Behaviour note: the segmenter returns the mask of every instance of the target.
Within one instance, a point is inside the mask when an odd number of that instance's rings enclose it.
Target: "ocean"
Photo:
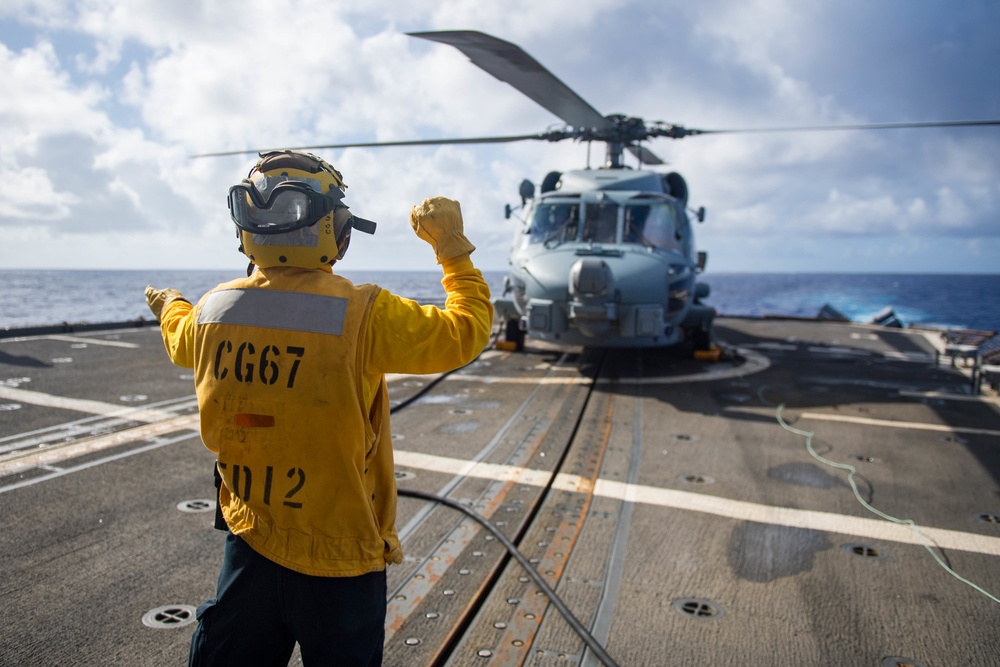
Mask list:
[[[830,305],[855,322],[868,322],[883,309],[891,308],[903,324],[994,331],[1000,330],[1000,275],[868,274],[705,273],[700,279],[711,286],[711,294],[705,301],[723,315],[759,316],[772,315],[814,317],[824,305]],[[233,271],[0,270],[0,329],[62,324],[118,322],[151,317],[142,294],[146,284],[178,289],[193,301],[216,285],[240,276]],[[423,302],[441,301],[444,296],[438,271],[402,271],[370,272],[344,271],[344,275],[356,283],[373,282],[393,292]],[[502,293],[504,271],[484,271],[494,297]]]

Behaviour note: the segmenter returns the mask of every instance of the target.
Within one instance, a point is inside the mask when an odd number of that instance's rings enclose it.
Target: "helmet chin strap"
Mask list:
[[[242,242],[241,231],[237,226],[236,233],[237,239],[241,241],[238,247],[238,252],[247,256],[244,246]],[[246,272],[247,278],[252,274],[255,264],[251,258],[247,267]]]

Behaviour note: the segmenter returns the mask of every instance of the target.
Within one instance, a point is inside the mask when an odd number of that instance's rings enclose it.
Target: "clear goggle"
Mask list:
[[[268,182],[276,178],[256,178],[246,179],[229,189],[228,204],[233,221],[240,229],[255,234],[267,235],[282,234],[314,224],[339,206],[344,206],[340,202],[344,195],[342,190],[336,188],[325,194],[319,192],[306,180],[282,180],[273,184]],[[258,184],[265,186],[262,190],[258,188]]]

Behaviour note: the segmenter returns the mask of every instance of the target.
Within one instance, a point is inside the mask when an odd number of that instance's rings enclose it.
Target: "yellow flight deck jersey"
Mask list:
[[[451,370],[472,361],[487,345],[492,325],[493,310],[487,285],[466,254],[443,262],[446,308],[423,306],[372,285],[356,285],[328,270],[285,267],[257,269],[250,277],[223,284],[208,292],[195,307],[181,299],[168,303],[161,314],[161,330],[168,353],[174,364],[194,368],[203,442],[216,455],[223,480],[219,502],[229,528],[265,557],[295,571],[318,576],[355,576],[384,569],[387,562],[401,563],[402,553],[395,527],[396,491],[385,373],[430,373]]]

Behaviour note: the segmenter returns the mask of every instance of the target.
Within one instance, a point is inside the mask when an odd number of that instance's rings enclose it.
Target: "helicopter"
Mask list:
[[[653,170],[666,164],[641,142],[659,138],[677,139],[706,134],[757,132],[788,132],[1000,125],[1000,120],[930,122],[706,130],[621,115],[603,115],[519,46],[479,31],[431,31],[406,34],[457,48],[475,65],[519,91],[567,124],[538,134],[301,146],[293,150],[368,147],[503,143],[530,140],[554,142],[569,139],[589,144],[587,168],[548,172],[538,186],[526,178],[519,186],[520,206],[506,205],[505,218],[516,220],[503,294],[494,300],[496,316],[503,324],[504,343],[521,350],[527,337],[561,346],[643,348],[688,345],[695,351],[713,350],[712,333],[715,310],[704,302],[711,288],[697,278],[706,268],[707,253],[695,249],[693,221],[705,222],[706,208],[690,209],[688,184],[680,173]],[[595,141],[606,145],[604,164],[595,170],[589,167],[589,146]],[[638,168],[625,165],[625,152],[638,159]],[[204,157],[246,153],[250,150],[198,155]]]

